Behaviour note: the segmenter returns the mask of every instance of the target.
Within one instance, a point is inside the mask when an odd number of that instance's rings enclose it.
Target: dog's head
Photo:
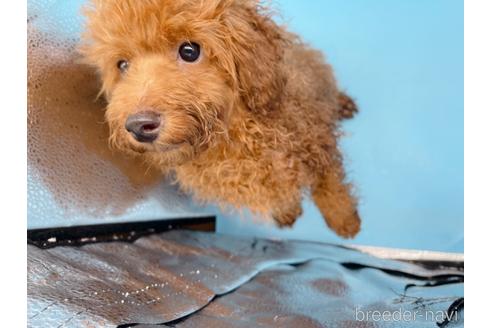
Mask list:
[[[102,79],[102,90],[108,101],[106,116],[111,132],[111,144],[121,150],[148,154],[169,165],[179,165],[211,146],[221,138],[227,138],[228,123],[237,110],[245,110],[264,115],[274,107],[284,80],[280,73],[279,66],[282,55],[282,31],[255,0],[93,0],[86,10],[87,21],[81,51],[88,63],[97,67]]]

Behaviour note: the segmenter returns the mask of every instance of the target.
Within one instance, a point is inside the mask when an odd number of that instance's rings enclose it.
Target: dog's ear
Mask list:
[[[228,35],[227,50],[231,56],[229,63],[234,64],[231,68],[234,82],[240,97],[250,111],[267,114],[278,105],[285,83],[285,76],[280,68],[286,41],[282,30],[272,19],[266,10],[258,5],[257,1],[239,1],[225,12],[224,19]]]

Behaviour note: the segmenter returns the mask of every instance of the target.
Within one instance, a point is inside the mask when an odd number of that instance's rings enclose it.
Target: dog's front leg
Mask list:
[[[290,227],[294,224],[298,217],[302,216],[302,209],[301,205],[300,200],[288,206],[283,206],[276,209],[272,212],[273,219],[280,228],[286,227]]]
[[[357,209],[357,202],[354,196],[351,195],[350,185],[343,182],[343,172],[341,167],[337,170],[328,172],[320,176],[316,184],[313,188],[312,197],[323,216],[328,226],[336,232],[340,236],[346,238],[352,238],[360,231],[360,218]]]

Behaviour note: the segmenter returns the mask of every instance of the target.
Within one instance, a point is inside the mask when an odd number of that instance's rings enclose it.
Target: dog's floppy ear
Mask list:
[[[234,57],[230,59],[234,64],[234,72],[230,72],[233,76],[239,95],[249,110],[259,113],[267,113],[277,106],[285,83],[285,77],[281,70],[281,61],[286,41],[282,35],[282,31],[263,8],[259,6],[258,1],[240,1],[228,9],[224,18],[228,34],[228,51]]]

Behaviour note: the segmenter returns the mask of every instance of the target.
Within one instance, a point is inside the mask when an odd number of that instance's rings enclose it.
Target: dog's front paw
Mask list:
[[[330,228],[334,230],[340,237],[347,238],[351,238],[355,237],[360,230],[361,221],[359,215],[356,210],[353,214],[344,218],[340,218],[339,220],[330,220],[330,225],[329,223]]]
[[[273,214],[273,218],[278,227],[282,228],[287,227],[292,227],[295,222],[302,214],[302,210],[301,206],[299,206],[294,209],[287,211],[279,213],[275,213]]]

